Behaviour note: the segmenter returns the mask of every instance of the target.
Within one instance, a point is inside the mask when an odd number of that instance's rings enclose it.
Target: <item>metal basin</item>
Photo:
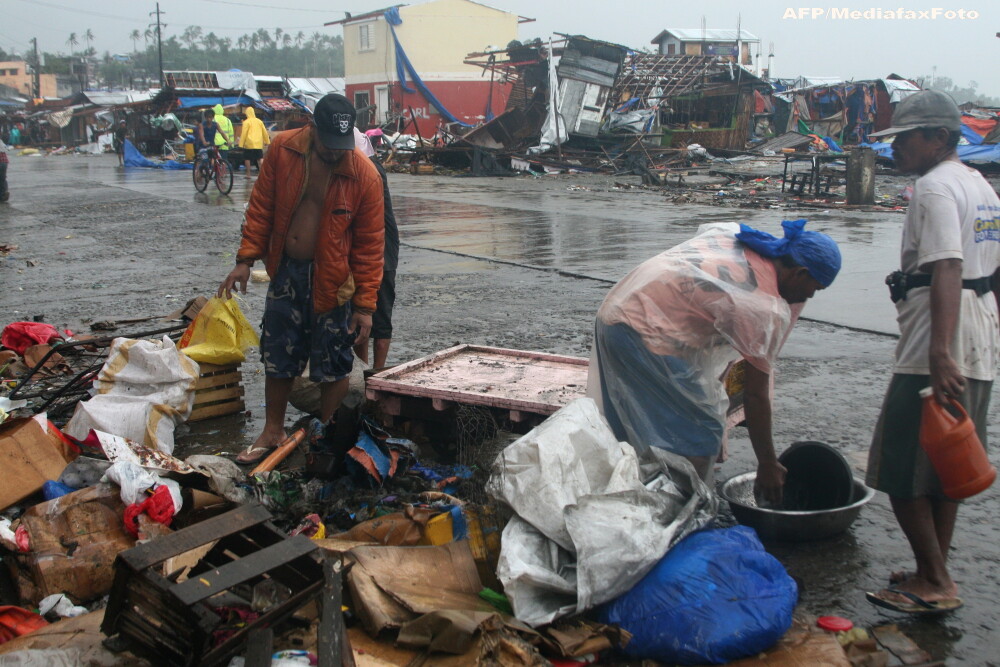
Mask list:
[[[753,491],[756,472],[749,472],[730,478],[721,486],[721,495],[729,504],[736,519],[742,524],[754,528],[762,539],[785,541],[805,541],[825,539],[843,532],[854,522],[863,507],[874,495],[874,490],[870,489],[859,478],[854,477],[851,502],[843,507],[825,510],[803,511],[787,511],[761,508],[757,506]]]

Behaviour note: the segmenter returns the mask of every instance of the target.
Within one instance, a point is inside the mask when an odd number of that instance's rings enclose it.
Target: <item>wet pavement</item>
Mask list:
[[[637,177],[570,176],[475,179],[391,174],[390,181],[403,241],[390,363],[404,361],[461,342],[587,356],[594,314],[609,286],[639,262],[691,236],[699,224],[710,221],[744,221],[776,233],[781,219],[803,217],[841,243],[846,265],[836,283],[806,306],[805,316],[788,341],[776,375],[776,440],[780,448],[798,440],[822,440],[838,447],[861,475],[867,447],[890,369],[896,321],[882,279],[897,263],[902,214],[806,210],[754,210],[669,203],[663,193],[615,186],[638,183]],[[252,183],[237,175],[231,195],[195,193],[189,172],[117,168],[114,156],[11,158],[11,203],[0,206],[0,243],[15,243],[19,249],[0,259],[0,323],[40,316],[61,328],[87,332],[89,322],[169,313],[194,296],[212,294],[233,264],[243,209]],[[893,621],[938,660],[974,665],[995,663],[1000,543],[996,517],[997,487],[962,506],[951,564],[967,606],[941,620],[911,619],[878,610],[864,600],[863,592],[883,587],[890,571],[912,566],[909,550],[881,493],[865,509],[849,533],[820,543],[768,545],[802,584],[802,604],[809,613],[844,615],[865,628]],[[261,365],[253,358],[243,366],[249,414],[201,422],[177,440],[179,452],[234,453],[252,441],[263,420]],[[731,457],[717,472],[721,479],[752,469],[753,457],[745,431],[737,428],[730,440]],[[259,321],[266,284],[252,283],[244,305],[251,322]],[[992,417],[989,429],[994,444],[1000,437],[1000,419]],[[129,325],[120,332],[141,330],[143,325]]]

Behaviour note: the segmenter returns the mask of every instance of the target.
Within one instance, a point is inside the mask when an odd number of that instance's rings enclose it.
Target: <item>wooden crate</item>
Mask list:
[[[316,543],[303,536],[288,538],[270,523],[270,513],[260,505],[247,505],[120,553],[115,562],[115,578],[101,629],[108,636],[119,635],[115,642],[153,658],[157,665],[208,666],[227,663],[246,643],[253,632],[272,627],[318,596],[325,584],[322,560]],[[212,635],[225,621],[214,609],[212,597],[225,592],[228,606],[235,596],[251,603],[253,585],[270,578],[292,591],[288,600],[274,605],[219,644]],[[190,571],[186,579],[179,581],[182,570],[161,573],[162,564],[170,558],[215,543]]]
[[[201,374],[195,388],[195,403],[188,421],[193,422],[244,411],[245,405],[243,400],[244,390],[241,384],[242,376],[239,364],[221,366],[204,363],[200,363]]]

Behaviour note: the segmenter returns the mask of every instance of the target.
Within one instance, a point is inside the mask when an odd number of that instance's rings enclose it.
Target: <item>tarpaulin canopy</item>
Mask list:
[[[973,162],[1000,163],[1000,144],[982,144],[978,145],[960,145],[956,148],[959,159],[963,162]],[[862,146],[869,148],[875,151],[878,156],[886,158],[892,159],[891,143],[881,142],[880,143],[862,144]]]
[[[182,96],[177,98],[180,108],[212,107],[218,103],[225,107],[239,104],[248,106],[254,104],[254,99],[245,95],[237,95],[235,96]]]

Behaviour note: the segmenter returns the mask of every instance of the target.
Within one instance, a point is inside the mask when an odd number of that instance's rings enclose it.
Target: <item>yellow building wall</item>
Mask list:
[[[387,22],[380,17],[369,20],[344,25],[345,83],[391,80],[395,78],[395,60],[393,39]],[[370,37],[370,49],[362,51],[360,32],[363,26],[368,26]],[[392,76],[386,76],[390,71]]]
[[[398,8],[403,23],[395,28],[400,41],[414,67],[425,81],[444,80],[481,79],[482,68],[463,64],[465,57],[468,53],[485,51],[488,47],[503,48],[518,36],[518,16],[466,0],[434,0],[430,2]],[[378,16],[371,28],[373,50],[359,51],[359,22],[344,25],[345,75],[347,85],[376,81],[396,80],[393,36],[384,18]]]
[[[0,84],[16,89],[21,96],[30,97],[32,90],[32,76],[26,72],[28,66],[26,62],[18,60],[19,61],[0,61]],[[58,96],[56,78],[55,74],[40,74],[40,96],[53,98]],[[6,73],[13,69],[17,69],[17,74],[13,75]]]

